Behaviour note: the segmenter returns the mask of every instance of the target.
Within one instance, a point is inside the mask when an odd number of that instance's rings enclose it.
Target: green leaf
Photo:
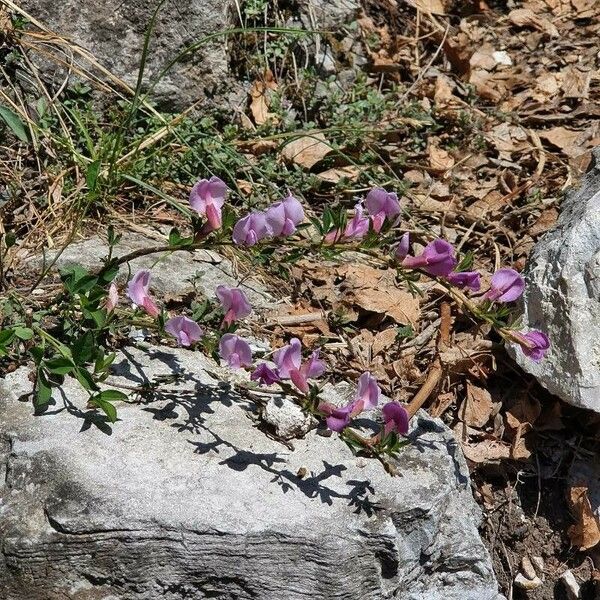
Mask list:
[[[15,336],[15,331],[12,329],[4,329],[0,331],[0,345],[5,347],[9,345],[13,340]]]
[[[97,391],[98,387],[91,375],[87,370],[83,368],[77,367],[74,372],[75,376],[82,387],[88,391]]]
[[[102,329],[106,322],[106,318],[107,314],[106,310],[102,309],[94,310],[92,311],[85,309],[82,311],[85,318],[93,320],[97,327],[97,328]]]
[[[44,354],[44,348],[41,346],[35,346],[31,348],[30,347],[29,352],[34,360],[34,361],[38,366],[40,364],[43,358]]]
[[[98,178],[99,171],[101,164],[101,160],[96,160],[88,165],[86,173],[86,181],[88,189],[92,192],[96,190]]]
[[[26,341],[32,339],[32,338],[34,334],[32,329],[24,327],[17,326],[14,331],[15,335],[20,339]]]
[[[15,245],[16,241],[16,235],[13,231],[8,231],[4,236],[4,241],[7,249],[8,249]],[[0,237],[2,237],[1,234]]]
[[[75,367],[72,361],[67,358],[63,357],[56,358],[44,361],[44,367],[51,373],[58,375],[65,375],[71,372]]]
[[[103,352],[97,357],[94,368],[94,373],[102,372],[107,370],[114,361],[116,357],[116,353],[110,353],[105,357]]]
[[[102,410],[107,416],[110,422],[112,423],[116,422],[117,418],[117,411],[113,404],[108,401],[97,396],[96,396],[90,400],[90,403],[96,406]]]
[[[52,390],[47,378],[43,370],[39,369],[38,370],[34,403],[36,407],[46,406],[50,401],[52,396]]]
[[[61,269],[61,278],[68,291],[72,294],[83,293],[89,290],[96,284],[98,279],[95,275],[91,275],[87,270],[80,265],[76,264]]]
[[[103,391],[93,398],[100,398],[107,401],[123,401],[128,399],[128,396],[124,393],[120,391],[113,389],[108,389]]]
[[[95,338],[92,332],[87,331],[72,344],[71,349],[71,354],[76,365],[81,365],[89,361],[92,357],[94,353],[95,342]]]
[[[29,140],[26,128],[20,117],[10,109],[0,104],[0,117],[6,124],[17,138],[23,142],[27,143]]]

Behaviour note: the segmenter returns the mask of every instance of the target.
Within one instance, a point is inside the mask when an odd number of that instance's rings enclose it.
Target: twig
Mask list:
[[[437,386],[442,378],[443,370],[440,358],[436,356],[426,379],[421,388],[406,407],[409,417],[411,419],[426,401]]]

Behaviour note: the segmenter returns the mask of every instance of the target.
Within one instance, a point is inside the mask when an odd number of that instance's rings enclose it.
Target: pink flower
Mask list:
[[[450,273],[447,277],[448,281],[454,285],[462,288],[466,287],[473,291],[479,291],[481,286],[480,277],[480,273],[476,272],[472,272],[464,271],[466,272]]]
[[[226,198],[227,190],[227,186],[220,178],[213,176],[210,180],[204,179],[197,182],[193,187],[191,191],[189,200],[190,204],[195,211],[207,218],[207,222],[204,227],[206,233],[220,228],[222,224],[222,217],[221,210]]]
[[[525,283],[521,275],[515,270],[511,268],[501,268],[492,276],[490,284],[490,290],[485,294],[484,298],[494,301],[503,302],[510,302],[519,298],[524,291]]]
[[[302,205],[296,198],[289,194],[287,197],[268,208],[266,212],[266,220],[267,226],[273,236],[290,235],[296,231],[296,227],[304,220],[304,211]]]
[[[536,330],[533,330],[525,334],[518,332],[512,332],[513,337],[519,343],[524,354],[536,362],[542,360],[548,351],[550,346],[550,341],[547,335],[540,331]]]
[[[252,353],[249,344],[239,336],[234,334],[226,334],[221,337],[219,344],[219,353],[221,358],[231,367],[237,369],[241,367],[250,367],[252,363]]]
[[[113,311],[117,305],[119,299],[117,286],[112,282],[109,287],[108,293],[105,304],[106,309],[108,313]]]
[[[237,221],[233,230],[233,239],[236,244],[250,246],[255,245],[259,241],[269,235],[269,229],[266,222],[266,216],[264,212],[255,211]]]
[[[252,308],[248,301],[244,291],[238,288],[229,288],[223,285],[218,285],[215,291],[217,297],[220,301],[225,312],[223,324],[227,326],[233,322],[247,316],[252,312]]]
[[[343,407],[337,407],[331,404],[324,402],[319,404],[319,410],[326,415],[326,422],[329,429],[338,432],[342,431],[350,422],[351,418],[356,416],[364,410],[372,409],[377,406],[381,393],[376,380],[370,373],[366,372],[360,376],[358,383],[357,391],[352,401]]]
[[[187,347],[201,339],[202,335],[202,330],[198,324],[194,321],[185,316],[178,316],[169,319],[165,325],[165,331],[174,336],[177,340],[179,345]]]
[[[365,204],[372,218],[373,228],[376,232],[380,231],[384,221],[387,218],[391,218],[399,214],[401,210],[397,195],[394,193],[388,192],[384,189],[379,187],[371,190],[367,195],[365,200]]]
[[[282,379],[291,379],[295,386],[304,393],[309,392],[308,379],[314,379],[322,375],[325,370],[325,364],[319,357],[319,350],[313,351],[309,359],[303,363],[301,359],[301,342],[296,338],[292,338],[289,344],[274,353],[273,360],[277,366],[277,374]]]
[[[353,401],[355,405],[353,413],[358,414],[364,410],[374,409],[377,406],[381,392],[376,380],[369,372],[365,372],[359,377],[357,392]]]
[[[159,314],[159,310],[153,300],[149,295],[148,292],[150,280],[150,272],[147,270],[139,270],[129,282],[127,288],[127,295],[135,305],[145,310],[150,316],[157,317]]]
[[[281,380],[276,370],[274,370],[265,363],[260,363],[252,373],[250,378],[254,381],[258,380],[260,384],[265,385],[270,385]]]
[[[405,436],[408,432],[409,422],[409,416],[407,411],[404,406],[397,402],[389,402],[383,406],[382,411],[384,422],[384,436],[386,436],[393,431]]]
[[[361,239],[369,232],[369,219],[363,215],[364,210],[362,205],[360,202],[355,205],[355,210],[353,218],[347,223],[343,233],[338,229],[331,231],[324,236],[324,242],[331,243],[339,241],[343,239]]]
[[[406,256],[401,264],[405,267],[414,269],[419,268],[432,275],[445,277],[449,275],[457,265],[453,246],[444,240],[440,239],[436,239],[428,244],[420,255],[415,257]]]
[[[402,260],[408,256],[410,245],[410,237],[409,232],[405,232],[402,236],[398,245],[395,250],[394,255],[398,260]]]

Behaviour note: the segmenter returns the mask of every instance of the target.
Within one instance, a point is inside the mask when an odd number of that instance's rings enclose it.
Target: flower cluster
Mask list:
[[[346,405],[338,406],[319,400],[320,388],[315,381],[325,373],[326,367],[318,349],[303,359],[301,340],[294,338],[273,353],[271,362],[253,363],[253,353],[249,342],[235,332],[235,323],[251,314],[252,307],[243,289],[219,285],[215,292],[223,314],[218,342],[218,352],[222,362],[233,369],[251,369],[250,379],[262,385],[280,384],[285,387],[290,381],[303,401],[303,406],[324,419],[330,430],[343,434],[354,419],[362,413],[377,408],[382,393],[375,378],[368,372],[361,374],[354,397]],[[497,305],[516,301],[522,294],[525,286],[522,276],[512,268],[500,268],[492,276],[487,291],[481,292],[481,274],[475,271],[461,271],[454,246],[443,239],[435,239],[427,244],[420,253],[410,255],[411,239],[407,231],[395,246],[394,258],[404,268],[427,274],[447,286],[471,291],[471,299],[461,296],[474,313],[480,311],[484,316]],[[289,192],[287,196],[264,211],[253,211],[236,221],[231,235],[236,245],[252,246],[265,239],[292,235],[305,218],[304,211],[300,202]],[[324,232],[322,241],[332,244],[349,240],[360,240],[370,231],[380,233],[386,221],[396,223],[402,210],[397,195],[376,187],[369,192],[364,200],[357,203],[351,220],[344,226]],[[167,316],[150,295],[150,271],[140,269],[127,284],[127,296],[135,306],[163,324],[164,332],[172,336],[180,346],[189,347],[201,341],[206,333],[196,321],[184,315]],[[204,235],[221,228],[223,223],[222,211],[227,195],[227,187],[221,179],[214,177],[197,182],[190,193],[190,206],[205,219],[200,232]],[[405,436],[409,429],[409,414],[402,404],[392,401],[381,408],[383,423],[380,433],[368,444],[386,444],[392,434]],[[534,361],[541,361],[551,345],[545,333],[535,330],[523,333],[501,325],[496,327],[503,337],[520,345],[524,353]],[[107,312],[115,311],[119,300],[116,286],[111,283],[106,300]]]

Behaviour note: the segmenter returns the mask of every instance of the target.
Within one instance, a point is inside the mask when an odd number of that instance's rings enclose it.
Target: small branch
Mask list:
[[[409,417],[411,419],[423,405],[437,386],[442,378],[443,370],[440,358],[437,356],[433,363],[426,379],[421,388],[406,407]]]

